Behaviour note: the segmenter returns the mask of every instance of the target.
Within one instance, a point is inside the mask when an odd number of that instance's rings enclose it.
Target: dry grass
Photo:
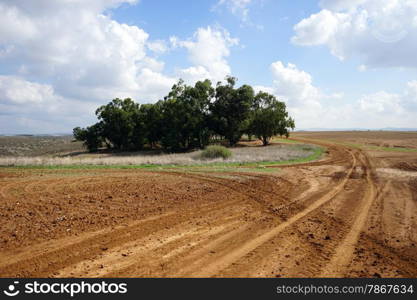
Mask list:
[[[65,153],[79,151],[85,151],[81,142],[73,142],[73,136],[4,136],[0,136],[0,157],[5,157],[3,156],[12,157],[18,156],[25,157],[41,156],[50,155],[57,155],[61,153]]]
[[[266,147],[246,147],[230,149],[233,153],[232,157],[225,160],[221,158],[209,160],[205,159],[201,159],[201,151],[197,151],[189,153],[173,154],[160,154],[158,155],[146,153],[137,153],[130,155],[121,156],[108,154],[96,154],[74,157],[69,156],[65,157],[49,157],[45,156],[29,157],[22,157],[10,156],[0,157],[0,166],[54,166],[77,165],[191,165],[213,163],[219,162],[224,163],[245,163],[269,161],[282,161],[302,159],[311,155],[315,152],[316,147],[309,145],[274,145]]]

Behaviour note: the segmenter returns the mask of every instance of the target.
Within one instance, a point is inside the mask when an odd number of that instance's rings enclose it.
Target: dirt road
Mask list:
[[[270,167],[272,172],[229,172],[207,173],[151,172],[128,170],[84,171],[33,171],[0,172],[0,277],[209,277],[417,277],[417,178],[413,153],[407,156],[408,171],[402,167],[392,168],[405,157],[386,159],[359,149],[328,142],[318,142],[329,150],[326,158],[317,162],[288,166]]]

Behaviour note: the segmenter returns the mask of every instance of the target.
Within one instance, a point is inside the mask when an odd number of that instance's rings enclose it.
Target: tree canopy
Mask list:
[[[289,130],[295,128],[295,123],[293,119],[289,117],[286,108],[286,104],[277,100],[275,96],[269,94],[264,92],[259,92],[255,98],[248,132],[254,135],[263,142],[263,145],[268,145],[272,137],[277,135],[289,137]]]
[[[83,141],[85,146],[91,151],[96,151],[103,146],[122,151],[141,149],[146,146],[153,148],[159,147],[171,152],[185,151],[193,149],[206,147],[214,136],[220,136],[227,140],[230,145],[236,145],[244,134],[258,137],[266,146],[274,135],[289,136],[290,130],[295,128],[294,120],[288,114],[285,103],[277,100],[275,96],[264,92],[255,93],[253,88],[248,85],[236,86],[237,79],[233,77],[227,77],[225,83],[219,82],[214,88],[209,80],[199,81],[193,86],[187,85],[181,80],[176,83],[165,98],[153,104],[137,104],[131,98],[122,99],[116,98],[106,105],[100,107],[95,111],[99,122],[86,128],[75,127],[73,131],[75,139]]]
[[[217,134],[225,137],[229,141],[230,145],[235,145],[240,139],[247,129],[247,122],[254,99],[254,91],[252,87],[248,85],[244,85],[236,89],[235,87],[236,79],[228,76],[226,85],[218,84],[215,91],[215,101],[210,106],[213,128]]]

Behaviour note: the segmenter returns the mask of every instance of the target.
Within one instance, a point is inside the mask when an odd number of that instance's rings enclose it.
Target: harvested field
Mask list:
[[[417,277],[417,227],[416,152],[387,151],[381,148],[365,149],[348,143],[372,144],[384,139],[384,133],[295,133],[294,138],[302,143],[314,143],[327,149],[327,156],[317,161],[283,165],[263,165],[269,172],[262,172],[250,166],[226,170],[180,169],[143,170],[139,169],[74,169],[0,168],[0,277],[297,277]],[[402,147],[417,148],[417,133],[387,133],[385,138]]]
[[[417,132],[380,131],[362,131],[340,132],[336,132],[297,132],[293,134],[294,138],[298,136],[303,137],[307,137],[311,139],[316,139],[332,141],[346,144],[351,146],[367,148],[371,150],[400,151],[407,151],[413,152],[417,151]]]

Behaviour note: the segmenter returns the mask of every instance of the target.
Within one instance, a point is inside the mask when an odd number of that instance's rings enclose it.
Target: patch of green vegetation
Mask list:
[[[244,173],[275,173],[280,172],[280,170],[275,168],[268,168],[264,166],[250,167],[231,167],[225,166],[227,167],[204,167],[200,168],[196,167],[194,168],[178,168],[170,170],[166,169],[165,168],[166,171],[193,173],[223,173],[221,172],[230,173],[235,173],[239,172]]]
[[[209,146],[201,152],[201,158],[206,159],[210,159],[221,158],[226,159],[231,157],[232,156],[232,152],[227,148],[223,146],[217,145],[211,145],[213,146]]]
[[[281,138],[277,137],[273,137],[275,138],[272,138],[272,142],[280,143],[291,144],[301,144],[301,142],[291,139]]]

